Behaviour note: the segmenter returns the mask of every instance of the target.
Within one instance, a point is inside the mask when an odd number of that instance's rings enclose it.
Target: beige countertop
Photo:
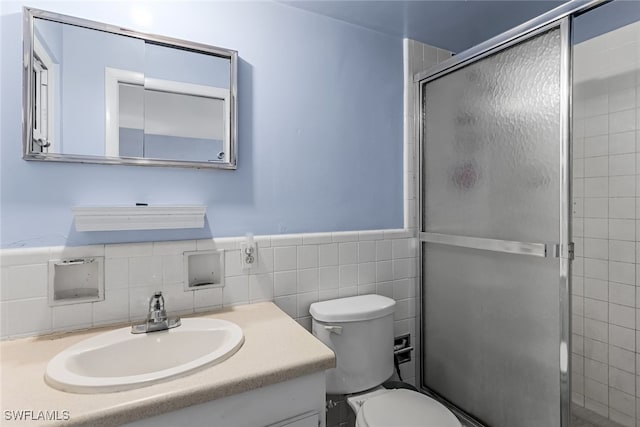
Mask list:
[[[233,322],[242,327],[245,337],[244,344],[235,355],[219,364],[196,371],[183,377],[136,389],[112,393],[86,394],[67,393],[52,388],[43,381],[47,362],[59,352],[84,339],[123,325],[71,333],[28,338],[0,343],[0,377],[1,381],[0,408],[0,425],[39,425],[71,425],[114,426],[250,390],[334,367],[335,359],[333,352],[272,303],[264,302],[249,305],[229,307],[215,313],[202,313],[195,316],[219,318]],[[60,418],[68,411],[69,420],[64,422],[38,421],[10,421],[5,411],[35,411],[31,418],[36,418],[38,411],[57,411]],[[113,363],[127,363],[124,359]]]

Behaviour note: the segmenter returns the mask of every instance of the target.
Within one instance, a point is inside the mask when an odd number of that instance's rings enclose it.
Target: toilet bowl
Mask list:
[[[460,422],[447,408],[435,400],[416,391],[404,389],[386,389],[380,386],[393,375],[394,364],[393,341],[393,316],[395,300],[379,295],[363,295],[313,303],[310,308],[313,334],[334,351],[336,358],[336,368],[326,371],[327,394],[347,394],[347,400],[356,415],[356,427],[461,427]]]

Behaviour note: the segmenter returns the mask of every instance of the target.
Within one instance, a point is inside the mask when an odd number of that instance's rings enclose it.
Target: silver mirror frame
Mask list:
[[[104,164],[194,168],[237,169],[237,63],[238,55],[237,51],[169,37],[144,33],[112,25],[27,7],[23,7],[23,114],[22,118],[23,132],[23,160]],[[218,163],[206,162],[152,159],[125,157],[114,157],[49,153],[35,153],[30,150],[30,142],[33,137],[33,117],[30,90],[32,86],[33,61],[34,17],[52,21],[139,39],[170,47],[174,47],[229,59],[230,63],[230,150],[227,161]]]

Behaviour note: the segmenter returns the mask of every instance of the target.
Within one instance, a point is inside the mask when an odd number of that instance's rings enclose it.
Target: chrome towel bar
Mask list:
[[[555,258],[560,257],[560,245],[556,244],[532,243],[474,237],[445,234],[425,232],[420,232],[419,237],[420,241],[429,243],[433,243],[468,248],[515,254],[529,255],[539,257],[544,257]],[[571,246],[569,244],[571,254]]]

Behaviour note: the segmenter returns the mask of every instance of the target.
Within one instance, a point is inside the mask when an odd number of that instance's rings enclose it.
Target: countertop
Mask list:
[[[43,381],[47,362],[60,351],[86,338],[124,326],[120,325],[71,333],[27,338],[0,343],[1,406],[0,421],[1,426],[12,425],[69,425],[114,426],[258,388],[335,367],[334,353],[271,302],[229,307],[213,313],[200,313],[192,317],[207,317],[224,319],[238,324],[244,332],[245,340],[238,352],[222,363],[196,371],[183,377],[136,389],[112,393],[80,394],[63,392],[52,388]],[[32,418],[36,417],[38,411],[56,411],[59,419],[68,411],[68,421],[10,421],[5,411],[34,411]],[[113,363],[127,363],[124,359]]]

